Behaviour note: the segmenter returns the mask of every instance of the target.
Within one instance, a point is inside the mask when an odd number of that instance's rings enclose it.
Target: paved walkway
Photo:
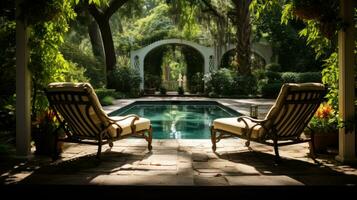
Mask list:
[[[272,147],[252,142],[251,149],[245,148],[243,139],[226,139],[217,143],[217,154],[212,153],[210,140],[163,140],[153,139],[153,149],[150,153],[146,148],[147,144],[143,139],[126,139],[115,142],[112,149],[107,145],[103,146],[102,160],[98,160],[95,156],[97,148],[89,145],[67,144],[61,158],[53,163],[49,157],[35,156],[29,160],[0,157],[0,183],[8,185],[44,185],[115,185],[136,186],[140,185],[163,186],[275,186],[326,185],[357,185],[357,166],[345,165],[336,162],[333,155],[319,155],[317,163],[308,157],[308,143],[281,147],[279,151],[284,161],[277,167],[274,163],[274,152]],[[252,103],[257,103],[263,107],[262,112],[272,105],[272,100],[240,100],[220,99],[220,103],[241,109],[243,105],[248,105]],[[118,100],[118,105],[104,108],[109,111],[128,104],[133,100]],[[144,99],[160,100],[156,97]]]

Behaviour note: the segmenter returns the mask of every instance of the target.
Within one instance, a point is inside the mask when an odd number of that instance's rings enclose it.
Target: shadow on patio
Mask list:
[[[226,142],[223,147],[219,147],[218,154],[212,153],[209,141],[175,140],[169,140],[155,141],[153,152],[148,152],[144,143],[138,140],[126,140],[116,143],[112,150],[107,149],[103,152],[101,160],[97,160],[94,152],[88,146],[74,145],[65,151],[62,159],[55,162],[37,156],[29,161],[20,163],[12,163],[12,168],[9,167],[7,173],[2,169],[1,182],[6,184],[29,185],[44,185],[48,184],[55,185],[91,185],[152,186],[228,186],[232,185],[239,186],[296,186],[305,185],[324,186],[328,185],[335,186],[357,185],[357,166],[342,165],[333,160],[333,156],[318,156],[318,165],[306,156],[306,146],[296,145],[287,149],[282,148],[281,153],[283,162],[277,166],[274,165],[274,156],[271,150],[257,144],[252,145],[253,151],[248,151],[243,146],[243,139],[232,143]],[[70,153],[89,148],[85,153],[75,154]]]

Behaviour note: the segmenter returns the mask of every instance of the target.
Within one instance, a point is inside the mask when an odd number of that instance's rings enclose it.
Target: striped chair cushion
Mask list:
[[[47,90],[47,94],[53,106],[66,121],[72,133],[79,136],[96,137],[103,129],[103,128],[108,126],[110,122],[107,115],[104,111],[92,86],[88,83],[77,83],[59,82],[49,84]],[[129,134],[131,131],[129,122],[132,118],[128,119],[118,123],[123,126],[123,131],[122,135]],[[143,129],[143,127],[147,128],[147,123],[150,124],[147,119],[141,119],[136,123],[138,124],[137,131]],[[109,134],[113,137],[117,137],[117,127],[113,127]]]
[[[269,127],[274,126],[277,132],[278,136],[283,137],[288,137],[301,134],[304,129],[311,118],[314,114],[320,104],[324,94],[325,88],[324,84],[316,83],[304,83],[298,84],[292,83],[288,83],[283,85],[281,89],[278,97],[275,103],[270,110],[264,119],[271,119],[270,123],[265,126]]]

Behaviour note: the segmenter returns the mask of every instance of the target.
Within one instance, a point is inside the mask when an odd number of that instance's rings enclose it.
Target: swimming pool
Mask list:
[[[210,125],[214,119],[224,117],[231,117],[240,116],[241,114],[233,110],[214,101],[136,101],[136,102],[110,113],[109,116],[121,116],[131,114],[136,114],[151,120],[153,131],[153,139],[206,139],[210,138]]]

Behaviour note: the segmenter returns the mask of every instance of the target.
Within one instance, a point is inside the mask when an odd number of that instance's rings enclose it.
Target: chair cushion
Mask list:
[[[127,135],[132,133],[131,128],[130,126],[133,119],[133,117],[130,117],[126,119],[121,121],[116,122],[121,126],[122,130],[121,136]],[[149,119],[140,117],[139,119],[135,121],[134,125],[136,126],[136,132],[144,130],[148,130],[150,127],[150,121]],[[119,127],[115,124],[114,124],[109,127],[109,133],[111,137],[117,137],[117,130]],[[117,116],[113,117],[110,117],[110,119],[117,120],[124,118],[126,116]]]
[[[242,136],[245,131],[245,127],[246,127],[245,123],[242,121],[238,122],[237,119],[239,118],[235,117],[231,117],[233,118],[219,118],[213,121],[213,128],[228,132],[234,134],[235,134],[238,136]],[[254,127],[252,133],[251,138],[256,139],[261,137],[264,133],[263,128],[259,125]],[[246,120],[250,129],[252,127],[257,124],[256,123],[249,121],[251,120]]]

